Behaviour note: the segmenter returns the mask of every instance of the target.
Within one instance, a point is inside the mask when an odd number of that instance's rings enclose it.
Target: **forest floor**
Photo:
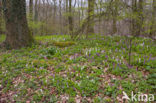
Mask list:
[[[19,50],[4,50],[0,49],[0,103],[7,102],[30,103],[34,101],[37,103],[99,103],[122,103],[123,90],[129,96],[131,96],[132,91],[136,94],[140,92],[146,94],[152,93],[151,94],[155,93],[156,89],[156,45],[151,39],[143,38],[136,38],[133,40],[131,66],[128,63],[128,45],[129,43],[127,37],[115,36],[91,36],[88,40],[84,39],[76,41],[71,41],[68,36],[65,35],[61,36],[39,36],[35,37],[39,44],[33,46],[28,48],[23,48]],[[0,42],[4,41],[4,36],[0,38]]]

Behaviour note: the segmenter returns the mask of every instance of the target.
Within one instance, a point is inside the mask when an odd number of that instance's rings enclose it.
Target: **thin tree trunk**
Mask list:
[[[132,45],[133,39],[138,35],[136,34],[137,32],[136,28],[137,30],[136,26],[137,28],[137,24],[136,21],[137,23],[136,18],[131,17],[132,21],[132,25],[131,23],[132,27],[131,33],[133,34],[130,34],[134,36],[132,37],[133,38],[129,37],[129,50],[128,55],[129,57],[128,62],[130,66],[131,64],[131,57],[132,49]],[[137,0],[132,0],[132,10],[133,16],[137,11]]]
[[[62,0],[59,0],[59,11],[60,21],[59,19],[60,23],[60,34],[62,34],[62,11],[61,13],[62,7]]]
[[[33,0],[29,0],[29,16],[30,22],[33,21]]]
[[[152,24],[150,30],[150,37],[154,39],[155,39],[156,33],[156,0],[153,0],[153,4],[152,17]]]
[[[112,30],[111,35],[112,35],[116,34],[117,30],[117,25],[116,27],[117,22],[118,10],[118,3],[121,1],[117,0],[112,0],[110,3],[110,7],[112,14],[111,12],[112,18]]]
[[[26,17],[26,1],[24,0],[3,0],[3,7],[5,8],[4,13],[5,20],[6,26],[6,39],[4,43],[5,46],[7,46],[7,48],[13,49],[22,48],[20,47],[30,46],[34,41],[32,36],[29,30]]]
[[[2,9],[0,7],[0,36],[2,33]],[[0,1],[0,5],[2,5],[2,4],[1,0]]]
[[[72,0],[69,0],[69,14],[68,18],[69,22],[69,31],[72,38],[73,38],[73,25],[74,27],[73,23],[72,10]]]
[[[80,5],[80,1],[78,1],[78,13],[79,23],[78,21],[79,25],[80,27],[81,21],[81,12]]]
[[[87,29],[87,33],[86,38],[87,36],[87,39],[89,34],[93,34],[94,32],[94,22],[90,21],[94,18],[94,8],[95,0],[88,0],[88,22]]]
[[[128,52],[129,59],[128,62],[130,66],[131,64],[131,56],[132,48],[132,44],[133,38],[129,38],[129,54]]]
[[[83,4],[83,0],[81,0],[81,7],[82,15],[82,19],[84,16],[84,9]]]
[[[101,34],[101,17],[99,15],[99,34]],[[102,9],[102,0],[98,1],[100,2],[100,11],[99,11],[101,15]]]
[[[33,0],[29,0],[29,21],[27,22],[31,22],[29,23],[33,22]],[[32,34],[33,36],[33,32],[34,32],[32,27],[31,29],[30,27],[30,31]]]
[[[68,8],[69,10],[68,5],[68,0],[66,0],[65,3],[65,11],[67,15],[68,13]],[[69,25],[68,16],[65,16],[65,26]],[[68,34],[69,30],[70,29],[66,29],[66,33]]]
[[[34,21],[37,22],[38,20],[38,7],[37,9],[38,5],[38,0],[35,0],[35,4],[34,11]]]
[[[53,0],[54,6],[54,12],[53,19],[54,23],[52,24],[56,25],[56,15],[57,9],[56,0]]]
[[[138,30],[137,34],[140,35],[141,35],[142,31],[143,19],[143,6],[144,0],[139,0],[138,12],[138,16],[139,20],[137,21],[138,23]]]
[[[132,16],[131,21],[132,19],[131,25],[132,23],[132,28],[131,32],[133,36],[136,35],[136,28],[137,30],[136,26],[136,22],[138,22],[135,20],[137,19]],[[137,11],[137,0],[132,0],[132,12],[134,15]]]
[[[33,20],[36,24],[38,21],[38,7],[37,9],[38,5],[38,0],[35,0],[34,9],[34,15]],[[37,32],[39,31],[35,28],[33,32],[33,34],[38,34],[38,36],[40,32]]]

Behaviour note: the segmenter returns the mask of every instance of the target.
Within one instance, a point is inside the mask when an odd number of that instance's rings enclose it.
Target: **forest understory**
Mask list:
[[[156,103],[156,0],[0,0],[0,103]]]
[[[83,39],[75,41],[71,40],[69,35],[55,35],[51,36],[36,36],[35,39],[37,40],[38,44],[33,45],[32,47],[24,48],[16,50],[7,50],[1,49],[0,52],[0,83],[1,81],[0,88],[0,102],[3,103],[26,103],[57,103],[124,103],[122,99],[123,93],[124,90],[130,97],[132,91],[135,93],[141,92],[142,93],[154,94],[156,90],[155,77],[156,79],[156,51],[155,53],[156,47],[155,43],[151,39],[139,37],[134,39],[133,44],[135,44],[132,48],[132,52],[131,65],[128,64],[128,59],[129,43],[126,37],[118,36],[103,36],[95,35],[89,36],[89,39]],[[5,36],[1,36],[0,42],[4,41]],[[125,103],[128,103],[126,100]]]

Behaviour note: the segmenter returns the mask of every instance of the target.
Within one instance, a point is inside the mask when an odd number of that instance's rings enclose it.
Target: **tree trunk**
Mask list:
[[[84,4],[83,0],[81,0],[81,9],[82,15],[81,13],[82,20],[84,16],[84,5],[82,4]]]
[[[60,25],[60,34],[62,34],[62,11],[61,13],[62,7],[62,0],[59,0],[59,17],[60,21],[59,19],[60,23],[59,21]]]
[[[131,35],[134,35],[132,36],[136,35],[137,28],[136,27],[136,23],[137,21],[135,20],[137,19],[132,16],[131,21],[132,19],[131,25],[132,23],[132,29],[131,27],[132,31],[131,29]],[[137,10],[137,0],[132,0],[132,15],[136,14]]]
[[[80,5],[80,1],[78,1],[78,17],[79,21],[78,19],[79,27],[81,23],[81,12]]]
[[[33,22],[33,0],[29,0],[29,22],[28,20],[29,23]],[[30,28],[30,32],[31,32],[33,36],[34,32],[33,34],[34,31],[33,28]]]
[[[154,39],[155,39],[156,33],[156,0],[153,0],[153,4],[152,17],[152,23],[150,33],[150,37]]]
[[[34,11],[34,21],[37,22],[38,20],[38,7],[37,9],[38,5],[38,0],[35,0],[35,4]]]
[[[93,34],[94,32],[94,22],[90,21],[94,18],[93,14],[94,16],[94,8],[95,0],[88,0],[88,19],[87,32],[87,36],[88,38],[88,34]]]
[[[56,2],[57,4],[56,0],[53,0],[54,6],[54,13],[53,17],[54,25],[56,25],[56,17],[57,10],[57,6]]]
[[[65,0],[65,14],[66,14],[68,14],[68,0]],[[66,15],[65,18],[64,22],[65,20],[64,25],[65,26],[69,25],[68,16]],[[65,33],[68,34],[69,33],[69,29],[65,29]]]
[[[113,26],[112,24],[113,27],[111,35],[112,35],[116,34],[117,30],[117,25],[116,27],[117,22],[118,10],[118,6],[119,4],[117,3],[121,2],[117,0],[113,0],[113,6],[110,8],[112,8],[112,12],[113,22]]]
[[[98,31],[99,29],[99,33],[101,36],[101,20],[102,22],[100,15],[99,18],[99,27]],[[99,10],[101,11],[99,11],[101,15],[102,9],[102,0],[99,0],[100,6]]]
[[[138,26],[137,35],[141,35],[142,31],[143,19],[143,6],[144,0],[139,0],[138,9],[138,16],[139,20],[137,21],[138,23],[137,22]]]
[[[0,7],[0,36],[2,33],[2,9]],[[0,5],[2,5],[1,2],[2,4],[1,0],[0,1]]]
[[[31,22],[33,19],[33,0],[29,0],[29,18]]]
[[[29,30],[26,17],[26,4],[25,0],[3,0],[3,7],[5,8],[4,10],[4,14],[6,26],[6,39],[4,43],[5,46],[10,49],[17,49],[23,47],[30,46],[34,41],[34,40]]]
[[[66,13],[68,13],[68,0],[66,0],[65,4],[66,2]]]
[[[69,22],[69,31],[72,38],[73,38],[73,25],[74,27],[73,23],[72,10],[72,0],[69,0],[69,14],[68,18]]]

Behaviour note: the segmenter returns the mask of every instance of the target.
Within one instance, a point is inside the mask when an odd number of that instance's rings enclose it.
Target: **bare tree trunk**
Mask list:
[[[133,38],[129,38],[129,50],[128,55],[129,57],[128,62],[130,66],[131,64],[131,56],[132,48],[132,44]]]
[[[141,35],[143,22],[143,0],[139,0],[139,1],[137,4],[137,0],[132,0],[132,9],[133,15],[137,15],[137,17],[133,17],[132,20],[132,34],[133,36],[137,36]],[[138,4],[138,6],[136,5]]]
[[[65,13],[68,14],[68,8],[69,10],[68,5],[68,1],[70,0],[65,0]],[[68,16],[65,16],[65,22],[64,25],[65,23],[64,27],[65,26],[69,25]],[[66,29],[66,34],[68,34],[69,30],[70,29]]]
[[[68,12],[68,0],[66,0],[66,12]]]
[[[81,14],[82,18],[84,17],[84,13],[83,4],[83,0],[81,0],[81,6],[82,16]]]
[[[34,14],[33,19],[36,24],[38,21],[38,0],[35,0],[34,9]],[[40,32],[35,28],[33,32],[33,34],[38,34],[38,36]]]
[[[111,35],[112,35],[116,34],[117,30],[116,24],[117,24],[118,8],[119,4],[117,4],[121,1],[117,0],[113,0],[109,2],[111,3],[108,5],[108,9],[109,11],[107,12],[111,12],[111,16],[112,20],[111,18],[112,22],[112,26]]]
[[[69,14],[68,18],[69,22],[69,31],[72,38],[73,38],[73,25],[74,27],[73,23],[72,10],[72,0],[69,0]]]
[[[13,49],[17,49],[22,47],[29,46],[34,42],[32,35],[31,35],[27,24],[26,13],[26,1],[24,0],[3,0],[3,5],[5,9],[4,12],[5,21],[6,25],[6,39],[4,43],[4,45],[8,48]]]
[[[62,11],[61,13],[62,7],[62,0],[59,0],[59,11],[60,21],[59,19],[60,23],[60,34],[62,34]]]
[[[78,1],[78,15],[79,21],[78,19],[79,26],[81,22],[81,12],[80,5],[80,1]]]
[[[135,17],[134,19],[132,15],[131,19],[132,20],[131,24],[132,26],[131,30],[132,28],[131,33],[133,34],[130,34],[134,36],[133,37],[129,37],[129,50],[128,55],[129,57],[128,62],[130,66],[131,64],[131,60],[132,46],[133,40],[137,34],[136,35],[137,31],[136,28],[137,30],[136,26],[137,28],[137,23],[135,22],[137,22]],[[137,11],[137,0],[132,0],[132,11],[133,15],[132,13],[133,16]]]
[[[29,21],[27,22],[31,22],[29,23],[33,22],[33,0],[29,0],[29,20],[28,18]],[[33,36],[33,28],[30,28],[30,32],[32,33]]]
[[[56,25],[56,13],[57,9],[56,0],[53,0],[54,6],[54,16],[53,14],[54,25]]]
[[[153,0],[153,4],[152,17],[152,23],[150,32],[150,36],[152,39],[156,39],[155,37],[156,35],[156,0]]]
[[[131,25],[132,23],[132,30],[131,31],[132,35],[136,35],[136,28],[137,30],[136,26],[136,22],[138,22],[135,20],[137,19],[132,16],[131,21],[132,19]],[[132,15],[136,13],[137,11],[137,0],[132,0],[132,12],[133,14]]]
[[[38,0],[35,0],[34,13],[34,21],[37,22],[38,20],[38,7],[37,9],[38,4]]]
[[[0,36],[2,33],[2,9],[0,7]],[[2,4],[1,0],[0,1],[0,5],[2,5]]]
[[[101,34],[101,17],[99,15],[99,34]],[[102,0],[98,1],[100,2],[100,11],[99,11],[101,15],[102,9]]]
[[[139,0],[138,8],[137,13],[138,11],[138,16],[139,20],[137,21],[138,23],[138,27],[137,34],[140,35],[141,35],[142,31],[143,19],[143,6],[144,0]]]
[[[88,0],[88,22],[87,29],[87,33],[86,37],[88,37],[89,34],[93,34],[94,32],[94,22],[90,21],[94,18],[93,14],[94,16],[94,8],[95,0]]]
[[[33,21],[33,0],[29,0],[29,16],[30,22]]]

